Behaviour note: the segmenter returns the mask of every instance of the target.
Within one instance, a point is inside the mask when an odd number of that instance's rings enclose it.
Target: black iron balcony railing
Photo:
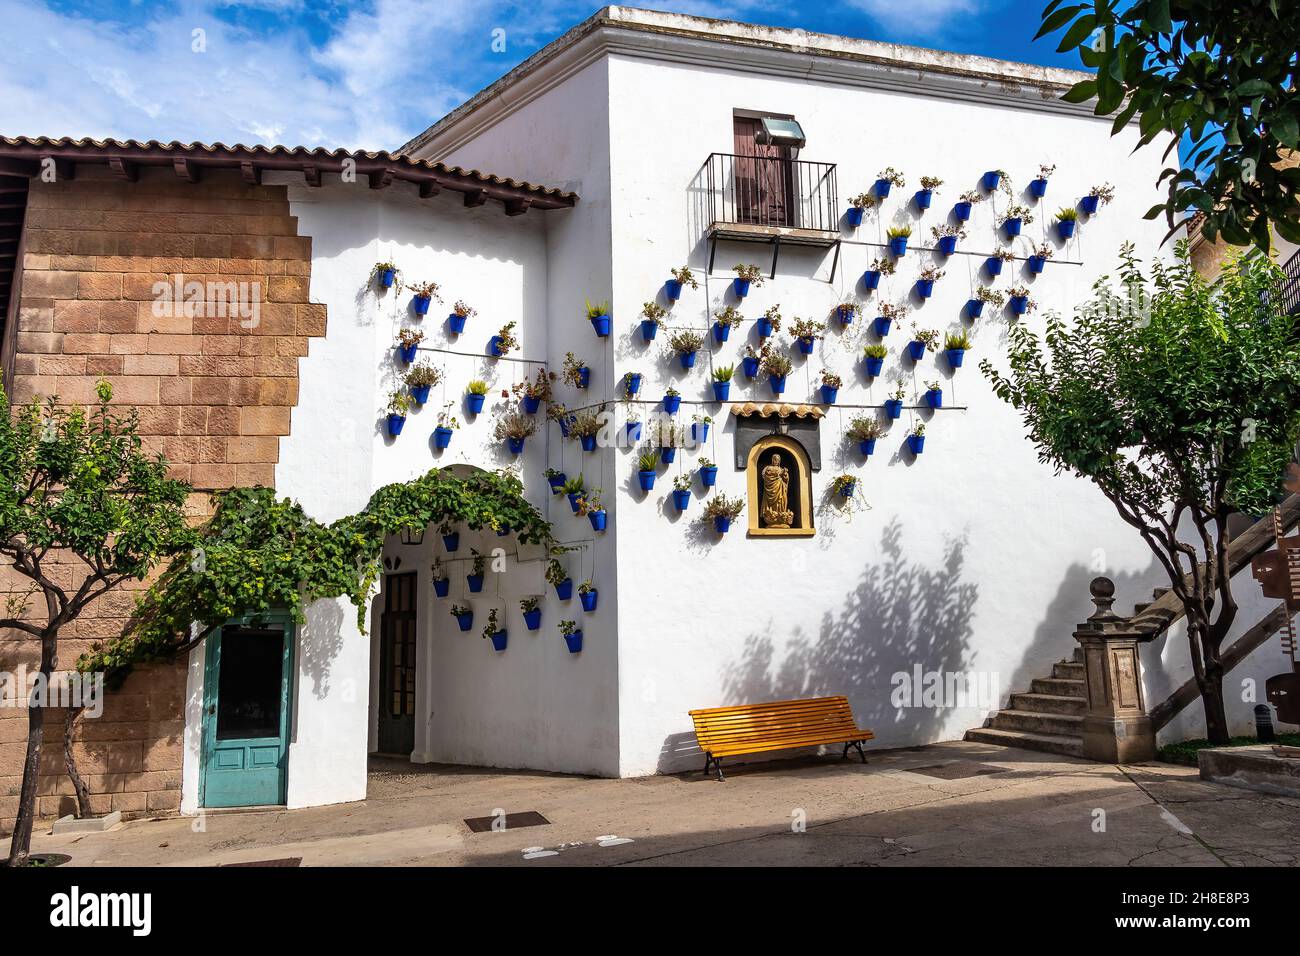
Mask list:
[[[839,213],[835,164],[812,162],[774,157],[765,157],[720,153],[712,153],[706,164],[705,187],[707,191],[708,213],[714,226],[735,224],[831,232],[838,231]]]
[[[1281,292],[1282,308],[1287,315],[1294,315],[1300,312],[1300,251],[1296,251],[1282,266],[1285,277],[1282,281]]]

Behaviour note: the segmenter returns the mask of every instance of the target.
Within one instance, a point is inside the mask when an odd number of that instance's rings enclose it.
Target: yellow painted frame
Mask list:
[[[811,494],[811,465],[807,452],[798,441],[785,435],[768,435],[756,441],[750,450],[746,460],[748,527],[748,536],[765,537],[813,537],[816,532],[812,519]],[[798,516],[800,527],[787,529],[765,528],[759,525],[759,514],[761,502],[757,461],[762,454],[773,448],[790,453],[797,462],[801,477],[799,491]]]

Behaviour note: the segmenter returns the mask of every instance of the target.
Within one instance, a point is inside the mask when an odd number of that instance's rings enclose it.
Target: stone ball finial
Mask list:
[[[1099,576],[1093,579],[1090,584],[1090,591],[1093,601],[1097,608],[1090,620],[1104,619],[1114,617],[1111,607],[1114,602],[1115,587],[1113,581],[1106,577]]]

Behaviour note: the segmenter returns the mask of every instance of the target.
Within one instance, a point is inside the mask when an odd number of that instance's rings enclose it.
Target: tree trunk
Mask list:
[[[1207,738],[1212,744],[1225,745],[1230,741],[1223,694],[1222,671],[1217,662],[1213,668],[1207,666],[1206,677],[1201,686],[1201,693],[1204,711]]]
[[[66,770],[74,788],[78,805],[78,817],[84,819],[93,815],[88,788],[78,771],[72,746],[74,726],[84,708],[70,706],[66,713],[63,747]]]
[[[55,665],[57,648],[57,631],[42,633],[42,654],[39,672],[43,677],[45,689],[44,699],[29,695],[28,719],[29,723],[27,746],[17,812],[11,843],[9,862],[11,868],[27,865],[36,807],[45,713],[48,702],[49,679]]]

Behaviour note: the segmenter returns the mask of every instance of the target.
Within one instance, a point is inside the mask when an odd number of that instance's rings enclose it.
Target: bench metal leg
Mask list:
[[[868,761],[861,741],[854,741],[853,744],[860,756],[863,764],[867,764]],[[846,757],[847,755],[847,744],[846,746]]]
[[[716,771],[718,782],[724,782],[725,780],[722,770],[722,760],[719,758],[714,758],[714,767]]]
[[[843,748],[842,759],[848,759],[848,753],[851,743],[845,743]]]

